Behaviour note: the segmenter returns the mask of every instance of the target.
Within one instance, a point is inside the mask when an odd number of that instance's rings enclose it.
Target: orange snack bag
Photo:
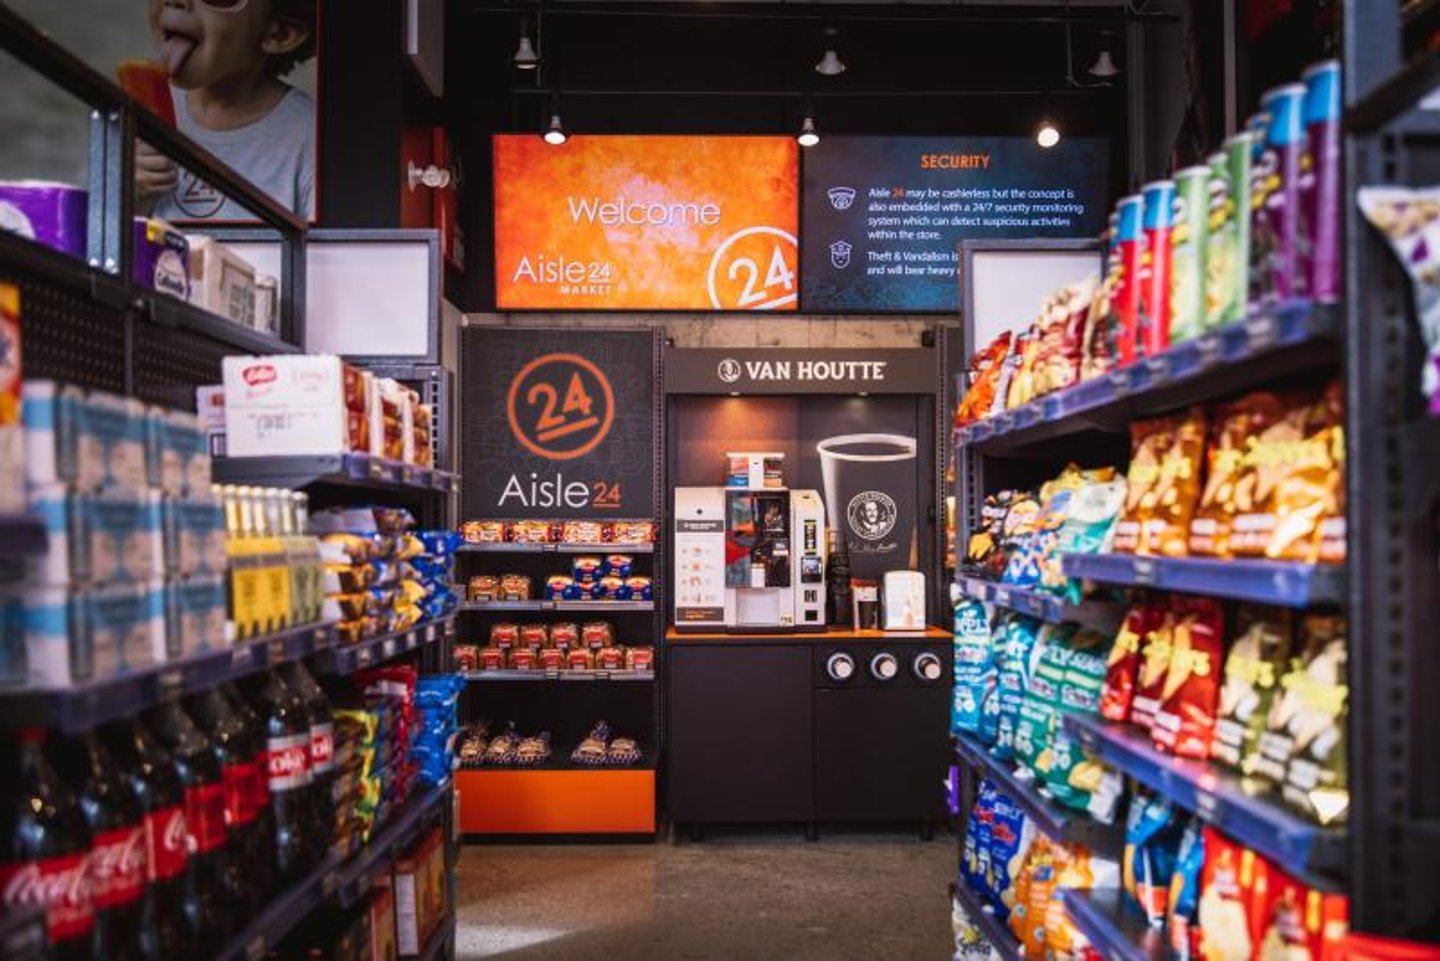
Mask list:
[[[954,425],[958,429],[985,417],[993,408],[996,393],[1010,349],[1011,333],[1006,331],[997,336],[991,343],[972,357],[969,367],[971,381],[968,389],[956,409]]]
[[[1253,489],[1253,475],[1245,470],[1245,458],[1248,439],[1261,433],[1282,416],[1285,407],[1279,397],[1269,392],[1255,392],[1221,408],[1213,424],[1206,456],[1205,482],[1190,524],[1188,547],[1191,555],[1226,558],[1231,556],[1231,532],[1235,516],[1248,501],[1245,477],[1250,476],[1249,486]]]
[[[1161,467],[1164,454],[1173,445],[1174,423],[1170,417],[1134,422],[1131,426],[1131,457],[1127,475],[1127,492],[1124,506],[1115,527],[1113,551],[1117,553],[1145,553],[1140,549],[1145,542],[1144,529],[1154,516],[1155,489],[1161,477]]]

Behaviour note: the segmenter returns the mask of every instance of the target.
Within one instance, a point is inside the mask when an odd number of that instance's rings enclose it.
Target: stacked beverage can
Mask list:
[[[1148,355],[1163,351],[1169,345],[1171,279],[1171,237],[1175,222],[1176,184],[1169,179],[1146,184],[1142,189],[1143,207],[1144,258],[1140,275],[1140,305],[1139,336],[1141,353]]]
[[[1169,340],[1172,344],[1196,337],[1204,327],[1206,314],[1206,268],[1211,172],[1210,167],[1201,165],[1184,168],[1175,174],[1176,193],[1174,224],[1171,234],[1171,263]]]
[[[1140,194],[1123,197],[1117,204],[1116,255],[1116,282],[1112,307],[1118,319],[1116,360],[1119,367],[1131,363],[1136,359],[1140,305],[1140,277],[1144,238],[1142,226],[1143,199]]]
[[[1303,73],[1305,92],[1303,116],[1307,142],[1306,169],[1302,178],[1299,214],[1300,272],[1306,280],[1310,296],[1318,302],[1329,303],[1338,300],[1340,285],[1339,217],[1341,182],[1340,122],[1341,118],[1340,63],[1334,59],[1312,65]]]

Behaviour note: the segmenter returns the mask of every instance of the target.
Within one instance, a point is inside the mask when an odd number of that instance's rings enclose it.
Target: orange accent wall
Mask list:
[[[656,829],[655,771],[651,770],[534,770],[498,769],[457,771],[455,777],[460,803],[459,823],[462,834],[566,834],[653,833]]]

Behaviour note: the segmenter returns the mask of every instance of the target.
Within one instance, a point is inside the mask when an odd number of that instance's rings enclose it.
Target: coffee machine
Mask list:
[[[826,622],[825,571],[825,508],[818,491],[804,490],[699,487],[675,489],[673,598],[676,630],[683,631],[763,632],[768,631],[824,631]]]

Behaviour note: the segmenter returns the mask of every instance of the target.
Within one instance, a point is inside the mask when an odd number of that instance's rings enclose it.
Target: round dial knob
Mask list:
[[[898,672],[898,663],[894,655],[887,653],[880,653],[873,656],[870,662],[870,669],[873,676],[879,681],[888,681],[894,678]]]
[[[855,668],[854,659],[846,653],[838,652],[829,656],[826,662],[826,670],[829,677],[837,681],[844,681],[849,679],[853,676]]]
[[[912,667],[914,673],[918,679],[928,682],[940,681],[944,673],[943,664],[939,656],[930,652],[923,652],[915,657]]]

